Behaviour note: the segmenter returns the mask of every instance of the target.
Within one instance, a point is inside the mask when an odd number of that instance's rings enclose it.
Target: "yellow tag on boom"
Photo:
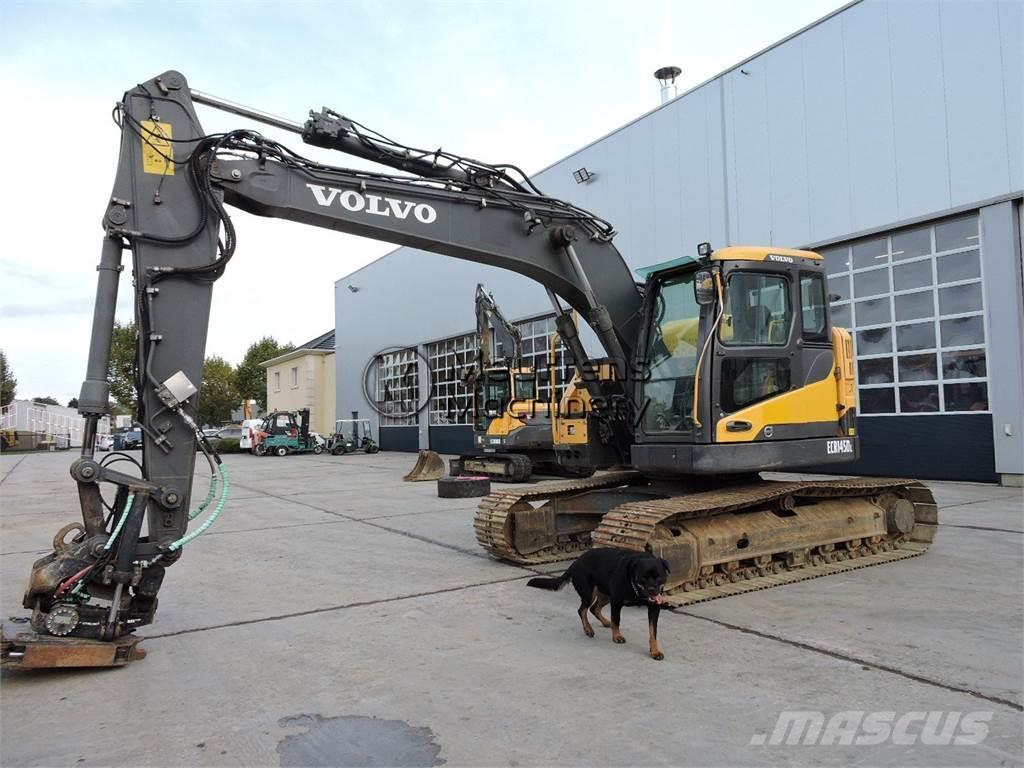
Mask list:
[[[152,121],[141,121],[142,135],[141,139],[142,149],[143,169],[145,173],[163,175],[174,175],[172,136],[172,126],[168,123]]]

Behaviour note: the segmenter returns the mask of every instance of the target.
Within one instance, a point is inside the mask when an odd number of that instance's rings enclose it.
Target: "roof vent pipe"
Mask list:
[[[668,66],[657,69],[653,75],[661,84],[660,94],[661,96],[661,104],[665,104],[669,101],[676,98],[678,94],[675,82],[676,78],[681,74],[681,69],[676,66]]]

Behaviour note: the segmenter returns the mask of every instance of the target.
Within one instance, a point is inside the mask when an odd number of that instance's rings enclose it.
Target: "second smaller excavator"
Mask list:
[[[552,338],[545,372],[524,364],[522,335],[518,327],[504,316],[491,294],[478,283],[475,296],[477,356],[465,379],[471,397],[474,452],[450,460],[450,475],[482,475],[499,482],[526,482],[536,473],[575,477],[589,477],[595,470],[576,447],[574,462],[562,462],[556,449],[561,412],[557,378],[557,335]],[[565,394],[566,400],[586,406],[578,395],[575,376]],[[576,411],[571,435],[585,435],[585,419],[579,424],[582,411]],[[546,378],[550,383],[550,399],[538,398],[539,383]]]

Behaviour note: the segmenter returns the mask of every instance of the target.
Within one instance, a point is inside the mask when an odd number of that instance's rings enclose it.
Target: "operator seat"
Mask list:
[[[770,330],[772,313],[769,308],[761,304],[757,304],[746,308],[738,317],[737,330],[733,340],[733,344],[742,345],[757,345],[770,343]]]

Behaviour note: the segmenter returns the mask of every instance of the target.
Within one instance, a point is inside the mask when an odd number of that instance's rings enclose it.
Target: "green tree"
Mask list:
[[[54,405],[56,406],[60,404],[56,399],[51,396],[45,396],[41,397],[33,397],[32,400],[34,403],[48,405]]]
[[[214,356],[205,359],[203,369],[203,380],[199,395],[198,414],[201,425],[217,425],[230,419],[232,410],[238,406],[240,400],[235,385],[235,371],[229,363],[220,357]]]
[[[294,349],[292,343],[280,344],[272,337],[266,336],[250,345],[242,361],[237,368],[235,374],[235,385],[239,400],[250,399],[256,399],[263,410],[267,408],[266,370],[260,367],[260,363],[264,362]]]
[[[9,365],[5,353],[0,349],[0,406],[5,406],[11,403],[15,397],[17,382]]]
[[[134,414],[136,410],[136,393],[134,377],[134,364],[136,348],[136,327],[134,322],[125,323],[115,322],[112,337],[110,363],[108,369],[108,376],[112,396],[121,408],[128,413]]]
[[[78,406],[78,398],[72,397],[74,398],[69,399],[67,406],[67,407],[72,408],[77,408]]]

